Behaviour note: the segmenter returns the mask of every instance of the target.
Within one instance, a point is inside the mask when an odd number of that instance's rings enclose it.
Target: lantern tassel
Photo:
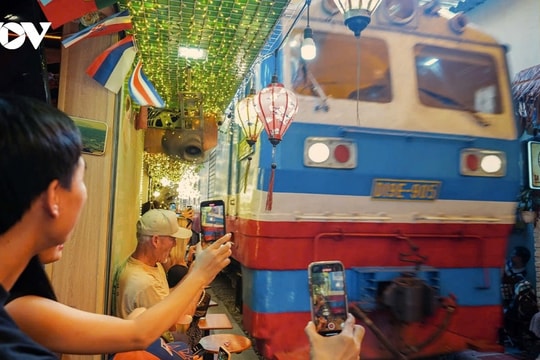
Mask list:
[[[271,174],[270,176],[268,190],[266,202],[266,210],[271,211],[272,209],[273,195],[273,191],[275,174],[276,164],[272,162],[271,169]]]
[[[248,162],[246,168],[244,176],[244,187],[243,192],[246,193],[247,188],[248,178],[250,167],[251,162],[252,158],[250,155],[248,158]]]

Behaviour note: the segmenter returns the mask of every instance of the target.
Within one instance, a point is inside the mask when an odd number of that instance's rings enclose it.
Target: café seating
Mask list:
[[[198,325],[201,330],[203,330],[205,336],[210,334],[210,331],[217,330],[232,329],[233,325],[227,315],[222,313],[207,313],[205,317],[200,318]]]
[[[222,333],[218,334],[213,334],[203,337],[200,341],[200,343],[209,354],[217,354],[221,345],[231,353],[240,353],[245,350],[251,346],[251,340],[245,336],[234,334],[227,334]]]

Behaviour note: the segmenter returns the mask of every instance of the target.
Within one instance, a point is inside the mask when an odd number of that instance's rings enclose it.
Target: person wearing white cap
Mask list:
[[[118,270],[115,278],[116,300],[115,310],[118,317],[127,318],[130,313],[137,308],[148,308],[165,298],[169,293],[169,287],[165,271],[161,263],[167,259],[171,250],[176,244],[176,238],[189,238],[192,234],[191,230],[178,226],[176,214],[172,211],[163,209],[151,209],[142,215],[137,222],[137,245],[134,252]],[[187,309],[182,319],[192,314],[199,298],[194,298],[192,308]],[[168,332],[162,336],[168,341],[173,341],[172,333]]]

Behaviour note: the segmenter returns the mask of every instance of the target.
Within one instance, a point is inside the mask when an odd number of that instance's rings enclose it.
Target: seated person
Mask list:
[[[515,298],[515,287],[517,283],[528,280],[526,279],[527,273],[526,266],[531,256],[530,251],[526,248],[522,246],[516,246],[513,250],[506,262],[501,282],[501,294],[503,301],[503,306],[506,312]]]
[[[115,279],[114,285],[117,290],[115,297],[116,305],[114,310],[117,316],[125,318],[136,308],[149,308],[168,296],[170,292],[166,274],[161,262],[166,262],[171,250],[176,246],[177,238],[187,238],[191,236],[191,231],[178,225],[176,214],[172,211],[163,209],[151,209],[142,215],[137,222],[137,243],[136,248],[132,254],[118,270]],[[196,305],[200,298],[203,288],[198,288],[196,296],[192,298],[191,304],[177,321],[177,324],[185,323],[185,318],[193,315]],[[177,327],[173,326],[162,335],[167,341],[174,341]]]
[[[501,294],[503,302],[504,318],[504,333],[516,342],[521,342],[529,333],[530,323],[533,316],[538,310],[535,291],[526,277],[527,275],[526,266],[531,256],[530,251],[526,248],[522,246],[515,246],[506,263],[501,281]]]
[[[49,281],[42,269],[43,265],[59,260],[62,256],[63,244],[45,250],[32,260],[12,288],[6,309],[18,325],[39,343],[59,353],[84,354],[117,353],[114,359],[177,359],[191,359],[190,348],[186,343],[174,342],[164,347],[159,335],[167,326],[170,312],[183,303],[172,295],[166,300],[171,304],[148,309],[144,316],[140,316],[143,309],[136,309],[126,320],[106,315],[93,314],[70,307],[57,302]],[[167,349],[167,356],[163,357],[163,349]],[[103,330],[95,332],[98,327]],[[155,357],[144,357],[150,354]]]
[[[160,337],[144,350],[131,351],[118,353],[113,355],[109,360],[153,360],[158,359],[163,360],[167,359],[176,360],[181,360],[192,359],[197,360],[201,358],[199,355],[192,356],[190,348],[187,344],[180,342],[173,342],[167,343],[164,339]],[[134,319],[147,309],[139,308],[133,311],[128,317],[128,319]]]
[[[169,287],[170,288],[172,288],[177,285],[188,272],[189,270],[187,266],[185,265],[176,264],[176,265],[171,266],[167,272],[167,279]]]

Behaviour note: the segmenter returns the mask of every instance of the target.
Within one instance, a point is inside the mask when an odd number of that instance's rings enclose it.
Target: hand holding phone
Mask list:
[[[191,348],[192,354],[194,356],[202,356],[204,355],[206,351],[203,346],[199,343],[195,345]]]
[[[213,242],[220,238],[226,234],[226,222],[225,205],[222,200],[201,201],[200,208],[200,216],[201,238],[204,243]]]
[[[345,270],[343,264],[339,261],[322,261],[309,264],[308,271],[311,312],[312,320],[319,334],[327,336],[340,333],[347,319],[348,311],[348,305],[345,284]]]
[[[218,351],[217,360],[229,360],[231,359],[231,355],[229,351],[225,348],[222,346],[221,345]]]
[[[359,359],[362,343],[365,333],[365,327],[355,324],[356,321],[353,315],[349,314],[342,332],[333,336],[322,336],[317,332],[313,322],[309,321],[304,330],[309,340],[310,346],[310,351],[314,358],[319,359]]]

